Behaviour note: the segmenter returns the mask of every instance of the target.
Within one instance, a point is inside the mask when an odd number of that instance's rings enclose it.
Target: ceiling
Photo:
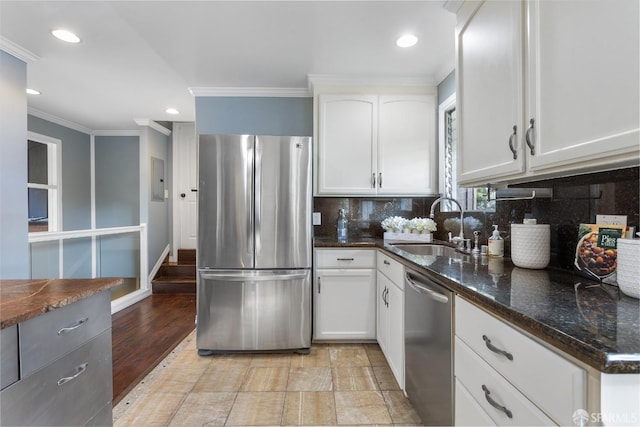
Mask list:
[[[308,75],[319,75],[367,80],[416,79],[436,86],[454,67],[454,39],[455,15],[444,8],[444,1],[104,1],[17,1],[1,0],[0,5],[0,48],[27,61],[27,87],[39,90],[42,95],[28,97],[29,111],[55,117],[95,131],[136,129],[135,119],[166,121],[195,121],[195,105],[191,87],[198,93],[252,93],[259,87],[265,92],[279,90],[285,93],[303,93],[308,87]],[[68,44],[51,37],[50,30],[61,27],[71,30],[81,38],[80,44]],[[407,30],[420,37],[417,45],[404,49],[395,46],[395,39]],[[180,115],[169,115],[164,110],[169,107],[179,109]]]

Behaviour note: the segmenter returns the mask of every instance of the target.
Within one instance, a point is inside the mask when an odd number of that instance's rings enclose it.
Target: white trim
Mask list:
[[[223,97],[311,97],[311,92],[306,88],[288,88],[266,87],[189,87],[188,89],[192,96],[201,96],[206,97],[210,96]]]
[[[151,288],[151,282],[161,267],[165,258],[169,255],[171,249],[171,245],[167,243],[167,245],[156,262],[154,266],[149,273],[148,278],[149,276],[149,288]]]
[[[167,136],[171,135],[172,131],[154,121],[149,119],[139,118],[138,119],[134,119],[135,123],[140,126],[146,126],[159,132]]]
[[[151,289],[141,289],[125,295],[111,302],[111,314],[116,313],[146,298],[152,294]]]
[[[130,226],[81,230],[75,230],[54,232],[42,233],[34,232],[36,233],[28,233],[28,243],[35,243],[63,239],[82,238],[87,237],[108,235],[121,234],[135,232],[141,232],[146,229],[146,224],[141,224],[138,226]]]
[[[95,136],[91,134],[90,139],[90,215],[91,229],[96,229],[96,197],[95,190],[96,174],[95,151]],[[98,269],[97,264],[97,240],[96,236],[91,236],[92,264],[92,278],[96,278]]]
[[[12,41],[8,39],[3,36],[0,36],[0,49],[13,56],[27,63],[35,62],[40,60],[40,57]]]
[[[91,134],[92,130],[74,122],[69,121],[53,115],[36,109],[32,107],[28,107],[27,111],[29,115],[31,115],[65,127],[87,134]]]
[[[43,143],[56,144],[62,143],[61,142],[61,140],[56,138],[30,131],[28,131],[27,136],[27,140],[32,140]]]
[[[141,131],[137,130],[94,130],[96,131],[92,131],[92,135],[97,136],[106,136],[104,137],[113,136],[139,136]]]
[[[408,87],[415,86],[419,87],[430,86],[437,86],[438,82],[434,81],[434,79],[426,76],[416,77],[386,77],[364,76],[350,76],[323,74],[308,74],[308,84],[309,92],[313,94],[318,86],[354,86],[358,87],[365,86],[389,86]]]
[[[438,110],[438,148],[439,166],[438,170],[439,184],[439,193],[444,194],[444,171],[443,166],[445,163],[443,146],[445,127],[444,120],[445,112],[456,105],[456,94],[455,92],[447,98],[439,105]]]

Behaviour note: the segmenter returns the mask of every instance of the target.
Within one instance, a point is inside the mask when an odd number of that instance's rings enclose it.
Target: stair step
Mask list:
[[[190,277],[195,279],[196,275],[196,265],[186,265],[171,263],[166,263],[161,266],[156,277]]]
[[[152,294],[196,294],[196,285],[195,280],[173,281],[154,280],[152,283]]]
[[[195,265],[196,263],[196,250],[194,249],[178,249],[178,264],[185,265]]]

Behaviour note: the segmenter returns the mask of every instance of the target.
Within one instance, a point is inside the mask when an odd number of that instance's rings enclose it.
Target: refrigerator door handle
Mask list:
[[[256,254],[260,253],[262,247],[261,242],[261,211],[262,201],[261,203],[262,195],[262,143],[258,138],[254,136],[254,156],[253,160],[254,174],[254,186],[253,190],[254,196],[254,221],[253,225],[254,245],[254,267],[256,262],[257,264]]]
[[[255,274],[255,270],[249,273],[245,272],[208,272],[200,270],[199,274],[204,279],[209,279],[229,281],[246,282],[268,281],[285,280],[291,280],[304,279],[309,274],[309,270],[280,271],[268,274],[263,273],[261,274]]]

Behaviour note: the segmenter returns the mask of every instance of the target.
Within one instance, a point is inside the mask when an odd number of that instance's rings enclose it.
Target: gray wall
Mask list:
[[[91,229],[91,214],[90,135],[34,116],[28,115],[28,130],[37,133],[61,140],[61,168],[62,214],[63,218],[62,231]]]
[[[196,97],[196,134],[251,134],[272,135],[313,136],[313,98],[259,97]]]
[[[170,243],[172,234],[171,211],[171,199],[156,200],[152,200],[151,181],[149,178],[148,205],[148,267],[150,271],[161,256],[163,251]],[[169,173],[169,166],[171,162],[171,152],[170,137],[149,127],[147,130],[148,146],[148,153],[149,157],[147,161],[149,166],[149,173],[151,173],[151,157],[164,160],[165,190],[171,190],[171,179]]]
[[[0,50],[0,279],[20,279],[29,278],[29,261],[27,211],[27,101],[25,92],[27,71],[25,63]]]
[[[456,92],[456,80],[455,69],[438,85],[438,106],[451,95]]]
[[[95,136],[95,189],[96,211],[96,228],[102,228],[139,225],[140,221],[139,214],[140,208],[139,145],[139,136]]]

